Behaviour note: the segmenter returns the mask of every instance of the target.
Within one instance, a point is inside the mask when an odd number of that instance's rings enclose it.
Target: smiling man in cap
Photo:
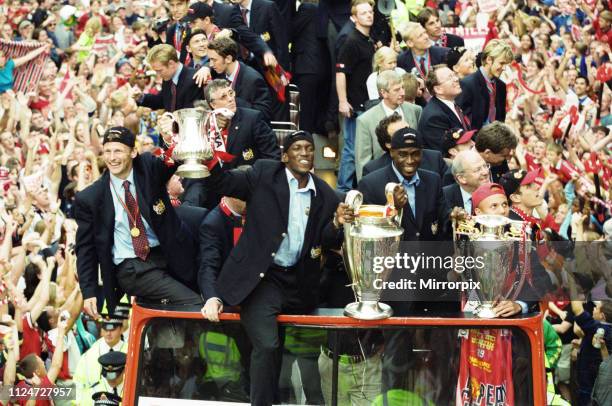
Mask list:
[[[166,189],[166,184],[175,171],[177,167],[147,153],[139,154],[134,147],[135,135],[125,127],[113,127],[105,132],[103,140],[103,157],[108,170],[94,183],[76,195],[74,206],[74,216],[78,225],[76,240],[77,266],[80,287],[84,298],[84,310],[95,319],[99,318],[98,311],[103,305],[97,301],[99,290],[103,290],[108,310],[113,312],[118,299],[125,293],[145,301],[184,305],[201,303],[200,295],[188,288],[195,282],[195,257],[197,253],[196,238],[179,218],[170,202]],[[100,267],[104,286],[98,287],[98,271]]]
[[[216,293],[224,305],[240,305],[241,321],[253,345],[251,360],[251,403],[255,405],[271,405],[276,397],[282,354],[282,348],[276,316],[281,313],[310,312],[317,304],[322,249],[336,244],[337,232],[345,218],[341,214],[335,227],[332,223],[334,212],[339,208],[337,195],[325,182],[312,173],[315,146],[312,135],[305,131],[297,131],[284,138],[281,161],[259,159],[250,169],[223,171],[218,165],[213,168],[207,181],[209,189],[247,202],[246,221],[240,238],[225,262],[216,280]]]
[[[448,224],[448,209],[442,191],[440,176],[436,173],[418,168],[422,158],[423,145],[420,136],[415,129],[408,128],[401,128],[394,133],[391,139],[390,152],[392,161],[390,165],[375,171],[362,178],[359,184],[359,190],[363,193],[364,203],[386,205],[385,186],[388,182],[399,183],[403,187],[397,187],[394,195],[396,207],[405,209],[402,219],[402,226],[405,232],[401,240],[410,241],[436,241],[446,238],[446,228]]]

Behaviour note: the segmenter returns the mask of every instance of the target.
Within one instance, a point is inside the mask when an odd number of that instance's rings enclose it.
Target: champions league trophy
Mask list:
[[[453,224],[456,250],[456,255],[469,256],[482,259],[483,267],[459,272],[464,281],[480,282],[480,288],[469,293],[469,303],[476,299],[477,304],[472,313],[479,318],[496,318],[493,309],[495,302],[503,300],[515,300],[521,289],[528,273],[530,256],[530,244],[528,223],[521,221],[515,221],[499,215],[479,215]]]
[[[172,158],[183,163],[177,168],[176,175],[186,178],[201,178],[208,177],[210,174],[205,162],[210,161],[213,157],[213,150],[209,138],[209,121],[211,117],[211,112],[203,109],[189,108],[178,110],[172,113],[168,112],[163,114],[171,117],[178,127],[178,135],[175,135],[175,146],[173,151]]]
[[[382,271],[376,272],[374,268],[374,261],[376,257],[391,257],[396,255],[403,230],[400,226],[401,222],[401,214],[393,206],[393,191],[397,184],[389,183],[384,187],[389,205],[362,205],[363,197],[359,191],[349,191],[344,201],[355,211],[355,220],[353,224],[344,224],[344,254],[346,267],[349,274],[357,301],[349,304],[344,309],[344,315],[358,319],[367,320],[376,320],[388,318],[393,314],[390,306],[379,302],[381,290],[374,287],[375,279],[384,283],[389,277],[394,268],[383,265]]]

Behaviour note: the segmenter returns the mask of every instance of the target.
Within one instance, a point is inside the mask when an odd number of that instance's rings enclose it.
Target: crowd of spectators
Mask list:
[[[298,128],[326,138],[338,156],[338,191],[352,190],[367,172],[367,164],[382,157],[389,149],[387,128],[378,128],[383,119],[395,113],[422,135],[425,148],[440,154],[437,172],[444,185],[459,184],[467,194],[483,183],[477,172],[465,167],[479,162],[452,160],[466,148],[478,151],[495,182],[510,170],[538,171],[544,202],[532,214],[555,241],[602,242],[596,245],[576,245],[576,261],[582,261],[580,285],[593,288],[580,306],[570,301],[571,285],[560,283],[569,300],[551,302],[547,314],[563,345],[555,364],[555,386],[564,399],[583,405],[592,395],[599,405],[612,404],[612,366],[601,353],[612,344],[612,331],[598,342],[592,341],[597,320],[612,323],[611,299],[612,183],[612,3],[604,0],[506,0],[488,14],[479,9],[486,2],[453,0],[396,3],[397,8],[387,18],[373,2],[329,1],[229,0],[226,7],[249,8],[237,24],[221,24],[213,1],[201,1],[208,8],[189,7],[188,1],[38,0],[4,0],[0,7],[0,316],[2,384],[63,385],[83,391],[96,382],[78,376],[79,362],[98,338],[111,348],[125,344],[125,323],[98,325],[84,314],[75,255],[76,222],[73,218],[74,196],[96,181],[104,171],[102,136],[109,127],[123,126],[136,135],[137,153],[161,154],[166,145],[160,133],[163,110],[178,110],[177,100],[161,100],[168,61],[146,58],[152,48],[166,42],[179,50],[176,60],[205,79],[191,82],[193,89],[210,76],[229,80],[238,106],[257,110],[249,127],[256,138],[272,132],[274,121],[289,121],[288,79],[300,90]],[[194,184],[173,176],[167,187],[174,203],[216,206],[219,201],[193,201]],[[513,135],[513,141],[478,138],[479,128],[497,121],[505,123]],[[601,374],[593,394],[579,392],[594,386],[597,373],[589,375],[591,382],[577,383],[586,359]],[[256,141],[255,158],[278,158],[277,147],[261,147],[267,141]],[[14,77],[20,69],[26,69],[29,82],[17,89]],[[201,87],[196,98],[225,108]],[[258,2],[274,10],[269,17],[256,15]],[[238,151],[247,162],[253,150]],[[266,17],[270,26],[256,28]]]

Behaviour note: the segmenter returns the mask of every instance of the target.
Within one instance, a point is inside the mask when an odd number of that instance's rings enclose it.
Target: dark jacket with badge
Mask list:
[[[449,239],[449,212],[443,195],[440,177],[438,174],[422,169],[417,169],[420,179],[419,185],[415,187],[416,218],[412,213],[408,202],[404,208],[401,226],[404,228],[403,241],[440,241]],[[387,200],[384,192],[385,186],[388,182],[398,183],[399,181],[391,165],[375,171],[360,179],[358,189],[363,195],[363,200],[365,204],[385,205]]]
[[[479,68],[479,70],[467,76],[460,81],[462,92],[457,98],[457,102],[463,111],[463,113],[469,117],[472,129],[480,129],[488,118],[490,97],[485,78]],[[494,78],[493,81],[496,90],[495,97],[495,119],[504,123],[506,114],[506,99],[507,93],[506,88],[506,84],[498,78]]]
[[[110,176],[107,170],[97,181],[76,195],[74,206],[74,216],[78,225],[76,240],[77,268],[80,287],[84,298],[96,297],[98,292],[98,266],[101,270],[104,296],[111,313],[121,294],[116,278],[112,250],[114,243],[115,211],[110,184]],[[196,269],[194,260],[198,249],[195,237],[187,225],[180,220],[170,202],[165,184],[176,170],[176,166],[169,167],[160,159],[146,153],[136,157],[133,161],[134,180],[140,213],[156,234],[168,265],[167,270],[173,277],[189,286],[195,282]]]
[[[252,292],[267,272],[287,232],[290,196],[285,164],[278,161],[266,160],[259,160],[247,171],[223,171],[218,166],[212,169],[207,185],[220,194],[235,197],[247,202],[246,222],[241,237],[226,261],[217,279],[217,291],[223,301],[230,305],[238,305]],[[312,174],[317,193],[312,197],[304,239],[302,251],[295,267],[301,300],[306,307],[315,306],[318,299],[318,291],[321,268],[321,247],[334,246],[337,238],[332,225],[332,218],[339,202],[335,192],[323,180]]]
[[[271,49],[278,61],[285,69],[289,69],[289,57],[287,28],[289,21],[283,21],[279,8],[275,2],[268,0],[252,0],[251,5],[249,26],[254,33],[259,35]]]
[[[268,122],[272,116],[272,97],[268,87],[263,77],[253,68],[241,62],[238,62],[240,67],[237,75],[234,79],[232,86],[236,93],[236,100],[237,106],[257,110],[261,112]]]
[[[235,156],[234,161],[223,164],[223,170],[232,169],[242,165],[253,165],[257,159],[267,159],[280,160],[280,149],[278,145],[276,137],[273,131],[268,125],[261,112],[251,109],[238,107],[234,116],[229,125],[229,130],[226,147],[226,151]],[[189,182],[189,187],[203,188],[205,195],[203,206],[211,210],[219,203],[221,196],[216,189],[208,187],[208,178],[202,182]],[[185,193],[194,194],[193,190],[186,190]]]
[[[174,110],[171,109],[172,105],[172,99],[171,80],[163,81],[161,91],[157,94],[145,94],[142,99],[138,104],[141,106],[148,107],[155,110],[159,109],[163,109],[170,112],[185,108],[192,108],[195,100],[204,100],[203,88],[197,86],[193,78],[196,70],[183,65],[176,88],[176,102]]]

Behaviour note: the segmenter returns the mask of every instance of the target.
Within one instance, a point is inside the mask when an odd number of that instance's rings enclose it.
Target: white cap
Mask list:
[[[64,5],[60,10],[59,14],[62,21],[66,21],[76,14],[76,9],[74,6],[68,5]]]
[[[603,226],[604,236],[605,234],[606,239],[611,240],[612,240],[612,218],[606,221]]]

